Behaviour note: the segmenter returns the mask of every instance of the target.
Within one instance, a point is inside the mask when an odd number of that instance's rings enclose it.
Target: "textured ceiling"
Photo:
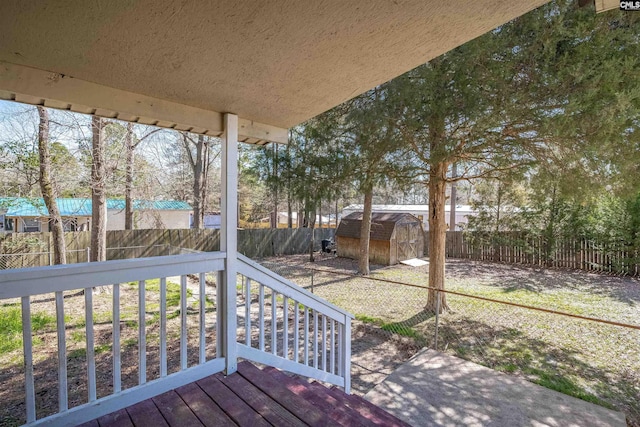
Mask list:
[[[263,0],[208,1],[200,0],[40,0],[36,1],[2,0],[0,4],[0,61],[57,73],[109,87],[206,110],[234,113],[245,119],[284,128],[291,127],[404,72],[546,2],[542,0],[360,0]]]

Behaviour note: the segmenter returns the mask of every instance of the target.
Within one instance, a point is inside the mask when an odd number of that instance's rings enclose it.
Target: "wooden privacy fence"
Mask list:
[[[625,275],[640,276],[640,248],[628,242],[599,242],[592,239],[582,238],[559,238],[549,241],[543,236],[514,232],[505,232],[489,234],[457,231],[447,232],[446,245],[446,257],[537,266],[565,268]],[[425,234],[425,254],[428,254],[428,230]]]
[[[138,258],[163,255],[174,255],[189,250],[209,252],[220,250],[220,230],[198,229],[180,229],[174,230],[146,229],[144,230],[117,230],[107,231],[107,259]],[[249,258],[261,258],[267,256],[301,254],[308,251],[312,231],[314,239],[314,248],[319,250],[321,239],[333,239],[334,229],[304,229],[248,229],[238,230],[238,251]],[[51,233],[47,232],[37,233],[12,233],[0,234],[0,269],[50,265],[53,248]],[[89,255],[87,250],[90,246],[90,231],[64,233],[67,246],[67,263],[87,262]]]

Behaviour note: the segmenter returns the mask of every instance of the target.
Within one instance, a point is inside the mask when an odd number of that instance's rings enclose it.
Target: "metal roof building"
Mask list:
[[[0,198],[0,231],[15,231],[19,232],[40,231],[48,231],[48,221],[49,213],[42,198]],[[135,200],[133,204],[134,212],[138,218],[139,228],[189,228],[190,224],[189,218],[192,208],[188,203],[180,201],[155,201]],[[92,201],[88,198],[58,198],[56,200],[67,231],[89,230],[92,211]],[[125,201],[118,199],[107,199],[107,228],[111,230],[124,229],[124,217]]]

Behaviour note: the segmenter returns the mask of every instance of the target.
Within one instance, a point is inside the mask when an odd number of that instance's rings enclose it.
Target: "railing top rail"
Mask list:
[[[44,267],[25,268],[0,271],[0,299],[14,298],[58,291],[70,290],[156,278],[224,270],[224,260],[227,252],[204,252],[200,253],[137,259],[116,260],[100,262],[59,265]]]
[[[272,271],[243,255],[238,254],[238,260],[242,263],[277,281],[282,283],[291,289],[292,293],[304,296],[306,300],[311,300],[316,303],[321,307],[326,307],[347,317],[353,319],[354,315],[343,309],[319,297],[305,289],[286,279],[278,275]],[[294,299],[295,295],[288,295]]]

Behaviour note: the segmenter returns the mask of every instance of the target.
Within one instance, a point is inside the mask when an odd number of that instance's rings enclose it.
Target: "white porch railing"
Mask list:
[[[336,306],[320,298],[243,256],[239,255],[238,271],[245,279],[242,287],[244,303],[238,315],[241,330],[238,335],[238,355],[244,358],[337,385],[344,388],[345,392],[350,393],[351,334],[350,330],[352,315]]]
[[[224,370],[226,361],[222,353],[226,337],[224,317],[234,309],[237,313],[238,343],[234,344],[238,356],[293,372],[350,389],[350,324],[352,316],[243,256],[238,257],[238,281],[228,286],[235,289],[235,307],[229,307],[219,285],[224,282],[225,252],[203,253],[0,271],[0,300],[19,299],[22,312],[26,421],[30,425],[76,425],[123,408],[188,383]],[[32,327],[31,305],[37,295],[53,294],[55,298],[57,349],[58,411],[54,414],[38,412],[34,368],[38,369],[38,346],[34,354],[34,335]],[[79,406],[70,407],[70,381],[67,364],[70,359],[67,340],[70,334],[65,316],[65,299],[80,290],[84,290],[84,371],[86,375],[86,396]],[[93,287],[105,290],[110,299],[108,321],[94,326],[94,297],[104,299],[105,293],[95,297]],[[177,287],[171,281],[179,281],[179,302],[173,301],[176,319],[168,318],[168,286]],[[97,344],[109,340],[111,364],[105,369],[104,353],[96,354]],[[179,351],[172,363],[169,359],[167,343],[172,339],[179,342]],[[157,336],[157,357],[148,355],[151,328]],[[212,273],[215,279],[215,303],[207,298],[214,290],[206,285]],[[137,371],[137,381],[125,383],[122,372]],[[124,362],[128,351],[136,351],[138,357],[127,367]],[[123,345],[124,327],[130,339]],[[124,321],[133,314],[137,322]],[[154,288],[150,287],[149,280],[154,280]]]
[[[211,360],[207,360],[205,351],[208,344],[220,348],[219,343],[207,343],[205,339],[207,325],[220,325],[221,310],[216,310],[215,319],[206,318],[206,273],[217,273],[223,271],[225,253],[219,252],[138,259],[0,271],[0,299],[21,298],[25,376],[26,424],[39,425],[77,425],[220,371],[224,370],[224,359],[218,354]],[[55,292],[58,374],[58,413],[37,420],[34,374],[33,334],[31,324],[31,301],[34,296]],[[68,359],[66,339],[64,291],[84,290],[85,317],[87,394],[86,403],[69,409],[67,363]],[[113,364],[110,373],[112,384],[110,393],[98,399],[94,326],[93,288],[98,286],[111,293],[111,349]],[[122,376],[121,307],[129,307],[120,297],[122,284],[137,282],[137,351],[138,384],[123,391]],[[159,328],[159,378],[147,380],[147,295],[145,283],[151,279],[159,279],[159,304],[157,309]],[[180,285],[179,332],[179,372],[167,374],[167,278],[179,276]],[[187,350],[187,280],[187,275],[196,275],[199,290],[197,300],[198,314],[198,363],[194,366],[188,367]],[[218,341],[222,334],[216,333]]]

